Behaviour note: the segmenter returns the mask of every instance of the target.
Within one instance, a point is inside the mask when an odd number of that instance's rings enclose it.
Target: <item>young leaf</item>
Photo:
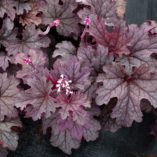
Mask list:
[[[2,147],[5,148],[9,148],[11,150],[16,150],[18,144],[18,140],[19,138],[16,132],[12,131],[12,127],[20,127],[21,129],[22,125],[19,119],[15,119],[9,120],[9,119],[3,122],[0,122],[0,140],[2,144]]]
[[[53,99],[50,95],[51,93],[51,89],[53,86],[54,85],[50,82],[48,82],[46,77],[44,76],[39,76],[38,78],[34,78],[27,81],[28,84],[31,88],[25,91],[19,93],[16,102],[16,107],[21,108],[19,109],[24,110],[25,108],[26,113],[26,117],[32,117],[32,118],[34,121],[40,119],[42,116],[43,114],[46,118],[50,117],[51,113],[55,112],[56,108],[56,104],[54,103]],[[31,106],[28,106],[29,105]]]
[[[5,119],[4,118],[5,116],[10,117],[15,117],[17,116],[17,112],[15,108],[14,109],[15,104],[15,100],[17,95],[19,91],[17,87],[17,86],[19,83],[20,82],[13,77],[14,76],[7,77],[7,74],[5,73],[1,74],[0,75],[0,109],[1,107],[0,115],[0,119],[1,121]]]
[[[43,23],[43,24],[50,25],[56,20],[59,20],[60,22],[61,23],[57,26],[57,30],[61,35],[68,36],[72,34],[70,33],[76,34],[74,35],[79,35],[79,25],[78,27],[79,20],[78,16],[73,13],[74,9],[74,8],[76,5],[75,1],[73,0],[62,0],[63,5],[59,3],[59,0],[47,0],[47,5],[42,8],[43,16],[42,15]]]
[[[32,23],[36,25],[42,24],[41,23],[41,17],[39,16],[38,15],[40,11],[40,6],[39,2],[34,2],[33,4],[32,2],[31,9],[31,10],[27,12],[20,16],[20,18],[19,22],[22,23],[23,26],[27,25],[31,25]]]
[[[72,120],[76,122],[81,125],[82,125],[86,122],[86,118],[88,118],[88,114],[87,113],[84,109],[85,108],[89,108],[90,106],[90,102],[87,98],[86,95],[85,95],[78,93],[74,93],[72,94],[70,95],[72,96],[68,96],[64,94],[59,94],[59,96],[55,99],[54,100],[58,107],[60,107],[58,112],[60,113],[62,119],[67,119],[67,118],[72,116]]]
[[[140,106],[140,103],[142,99],[148,99],[152,106],[157,107],[157,75],[149,68],[145,65],[141,65],[139,68],[135,68],[130,74],[123,66],[116,64],[115,64],[111,66],[104,66],[103,70],[104,70],[105,74],[98,77],[97,82],[101,82],[104,84],[97,91],[98,97],[97,95],[96,101],[98,105],[100,105],[107,104],[111,98],[117,97],[118,101],[112,112],[111,117],[116,119],[117,124],[120,125],[130,127],[134,120],[137,122],[141,122],[142,120],[142,114]]]

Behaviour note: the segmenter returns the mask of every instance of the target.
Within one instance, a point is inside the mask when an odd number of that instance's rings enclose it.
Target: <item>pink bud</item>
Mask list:
[[[59,26],[61,21],[58,19],[56,20],[49,24],[49,25],[45,31],[40,33],[40,35],[47,35],[52,27],[58,27]]]
[[[50,24],[50,27],[55,27],[53,26],[58,27],[59,26],[61,21],[58,19],[54,21]]]
[[[84,24],[87,26],[89,26],[91,22],[91,19],[88,17],[86,17],[84,21]]]
[[[27,58],[24,58],[23,60],[25,64],[30,65],[28,64],[32,64],[32,63],[31,59]]]

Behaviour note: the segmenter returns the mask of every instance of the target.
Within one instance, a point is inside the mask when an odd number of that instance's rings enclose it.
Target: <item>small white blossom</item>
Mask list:
[[[67,80],[63,74],[61,74],[59,80],[57,82],[57,86],[56,84],[57,90],[57,92],[60,93],[62,89],[65,89],[66,93],[66,95],[73,94],[73,92],[70,87],[70,83],[72,83],[72,81],[71,80]]]

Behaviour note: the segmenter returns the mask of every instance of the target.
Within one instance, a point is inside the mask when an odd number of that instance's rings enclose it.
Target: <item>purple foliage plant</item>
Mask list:
[[[157,73],[156,69],[157,65],[156,59],[157,51],[157,23],[154,21],[147,21],[139,26],[134,24],[128,25],[124,19],[126,0],[23,0],[4,0],[0,2],[0,98],[0,157],[6,157],[7,153],[7,149],[12,150],[16,150],[18,143],[18,134],[15,128],[22,128],[19,115],[21,111],[25,113],[25,118],[32,118],[34,122],[41,119],[43,135],[47,133],[47,129],[51,127],[51,134],[50,141],[51,145],[59,148],[67,154],[71,154],[73,149],[79,148],[82,140],[89,141],[93,141],[97,139],[101,130],[104,129],[114,132],[123,127],[130,127],[135,122],[142,122],[143,112],[146,102],[154,108],[157,108]],[[142,101],[146,101],[143,106]]]

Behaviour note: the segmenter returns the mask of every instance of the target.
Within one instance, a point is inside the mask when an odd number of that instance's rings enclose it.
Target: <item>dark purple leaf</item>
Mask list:
[[[75,149],[79,147],[80,145],[81,139],[83,138],[87,141],[93,141],[97,139],[99,132],[100,128],[100,124],[94,119],[92,117],[88,119],[84,125],[80,125],[72,121],[72,119],[70,118],[63,120],[56,114],[57,115],[53,115],[48,119],[43,119],[43,131],[46,133],[47,128],[51,127],[52,131],[51,132],[51,137],[50,141],[53,146],[58,147],[64,152],[68,154],[72,154],[71,149]]]
[[[35,2],[31,4],[31,10],[29,10],[29,11],[24,13],[24,14],[20,16],[20,24],[21,22],[23,26],[27,25],[31,25],[32,23],[36,25],[42,24],[41,23],[41,17],[37,15],[40,13],[40,6],[39,2]]]
[[[9,65],[10,58],[4,53],[2,52],[0,52],[0,68],[1,66],[3,70],[7,70],[6,69]]]
[[[140,106],[140,103],[142,99],[146,99],[150,102],[152,106],[157,107],[157,92],[156,94],[157,88],[157,75],[149,68],[145,65],[141,65],[140,67],[135,69],[130,73],[123,67],[122,66],[118,64],[108,66],[104,66],[103,71],[104,69],[104,74],[100,75],[97,80],[97,82],[99,82],[103,83],[103,87],[102,85],[97,91],[98,97],[97,95],[96,101],[98,105],[100,105],[107,104],[110,100],[112,98],[117,97],[118,101],[112,112],[111,116],[112,118],[116,118],[116,121],[118,125],[126,126],[130,127],[134,120],[137,122],[141,122],[142,120],[142,114]]]
[[[89,76],[90,72],[88,67],[86,66],[81,66],[81,64],[77,58],[75,57],[70,57],[70,58],[62,63],[62,61],[61,60],[57,60],[54,65],[53,68],[54,70],[51,71],[51,75],[49,76],[52,78],[54,85],[58,79],[59,79],[61,75],[64,75],[67,80],[72,81],[71,85],[72,89],[76,90],[80,89],[79,90],[83,91],[90,83]]]
[[[125,23],[124,22],[120,22],[119,24],[114,26],[111,28],[109,28],[106,24],[105,20],[102,18],[94,18],[91,22],[91,23],[87,32],[95,38],[96,42],[108,48],[109,53],[110,53],[115,56],[117,55],[128,54],[130,53],[127,46],[128,40],[126,36],[126,32],[128,31],[128,28],[127,28]]]
[[[109,54],[108,49],[105,47],[101,45],[98,45],[96,49],[95,49],[90,46],[85,47],[83,46],[79,48],[77,53],[78,57],[81,62],[82,63],[89,66],[93,71],[97,72],[101,71],[102,67],[107,64],[111,63],[113,59],[112,58]]]
[[[63,42],[56,45],[56,49],[53,53],[52,57],[54,58],[57,57],[61,57],[66,60],[66,59],[70,59],[68,58],[76,54],[76,49],[72,43],[68,41],[63,41]]]
[[[0,156],[3,157],[7,157],[8,152],[7,151],[6,149],[0,147]]]
[[[47,58],[42,51],[39,50],[39,51],[30,50],[27,54],[25,53],[18,53],[15,57],[15,59],[13,63],[17,64],[17,63],[22,65],[22,69],[21,70],[17,72],[16,76],[17,78],[21,78],[25,80],[27,83],[27,79],[35,77],[36,74],[41,72],[44,68],[48,62],[48,59]]]
[[[97,16],[95,17],[102,18],[102,16],[104,20],[106,25],[112,26],[113,25],[116,23],[117,23],[118,19],[116,8],[116,2],[112,0],[87,0],[82,3],[84,3],[90,6],[91,8],[91,9],[89,12],[88,9],[84,9],[82,12],[81,10],[79,14],[82,19],[86,17],[84,16],[92,18],[94,14],[95,15]]]
[[[0,43],[3,44],[6,42],[7,42],[8,38],[15,32],[13,30],[14,24],[9,18],[5,18],[3,21],[3,24],[1,29],[0,30]]]
[[[39,76],[39,78],[37,78],[29,79],[27,82],[28,84],[31,88],[25,91],[21,91],[18,95],[16,102],[16,107],[21,108],[19,109],[24,110],[25,108],[26,113],[26,117],[32,117],[33,120],[36,120],[41,119],[42,115],[43,115],[47,118],[51,116],[51,113],[55,112],[56,108],[56,104],[54,103],[53,99],[50,95],[51,91],[51,89],[53,86],[53,84],[52,83],[47,81],[47,78],[43,76]],[[28,106],[29,105],[31,106]]]
[[[0,3],[0,17],[3,18],[6,13],[10,18],[12,20],[14,20],[15,16],[15,9],[13,8],[13,4],[12,0],[1,0]]]
[[[68,96],[64,94],[59,94],[59,96],[58,97],[54,99],[54,101],[57,105],[58,108],[59,106],[58,112],[59,112],[62,119],[64,120],[70,117],[72,117],[72,120],[78,124],[83,125],[86,121],[87,117],[88,119],[88,113],[83,109],[86,108],[90,108],[91,106],[90,107],[90,102],[87,98],[85,94],[84,95],[79,93],[75,93],[71,94],[71,96]]]
[[[7,49],[9,55],[16,55],[18,53],[27,53],[31,50],[29,49],[38,50],[43,47],[48,47],[50,42],[49,38],[44,36],[41,36],[39,35],[40,33],[38,29],[35,29],[35,26],[33,25],[29,26],[27,26],[23,32],[23,37],[22,39],[16,38],[17,34],[11,34],[13,35],[9,37],[7,42],[5,42],[4,46],[6,47],[6,51]]]
[[[11,120],[7,120],[3,122],[0,122],[0,141],[3,148],[9,148],[9,149],[14,151],[14,149],[15,151],[18,145],[18,140],[19,138],[17,133],[13,131],[12,132],[12,127],[20,127],[21,129],[22,125],[19,119],[13,119]]]
[[[60,22],[59,26],[57,26],[57,30],[61,35],[68,36],[72,33],[78,36],[80,31],[78,26],[79,20],[78,16],[73,13],[74,9],[76,5],[75,0],[62,0],[63,4],[59,4],[59,0],[47,0],[47,5],[42,8],[43,15],[42,20],[43,18],[43,24],[50,25],[56,20],[59,20]]]
[[[30,9],[31,11],[31,0],[9,0],[12,1],[13,4],[16,10],[16,14],[19,15],[23,14],[25,10],[27,13]]]
[[[146,22],[140,26],[134,25],[133,24],[128,26],[127,37],[127,42],[128,40],[127,46],[130,52],[130,53],[122,58],[122,63],[125,63],[125,65],[138,66],[145,63],[146,64],[151,64],[152,61],[151,56],[154,53],[156,53],[157,45],[157,36],[151,35],[150,36],[150,32],[154,27],[154,30],[157,26],[157,24],[153,22]]]
[[[15,108],[14,109],[15,104],[15,100],[17,95],[19,91],[17,88],[17,86],[19,83],[20,82],[13,77],[14,76],[7,77],[7,74],[5,73],[1,74],[0,75],[0,109],[1,107],[0,115],[0,119],[1,121],[5,119],[4,118],[5,116],[10,117],[15,117],[17,116],[17,112]]]

